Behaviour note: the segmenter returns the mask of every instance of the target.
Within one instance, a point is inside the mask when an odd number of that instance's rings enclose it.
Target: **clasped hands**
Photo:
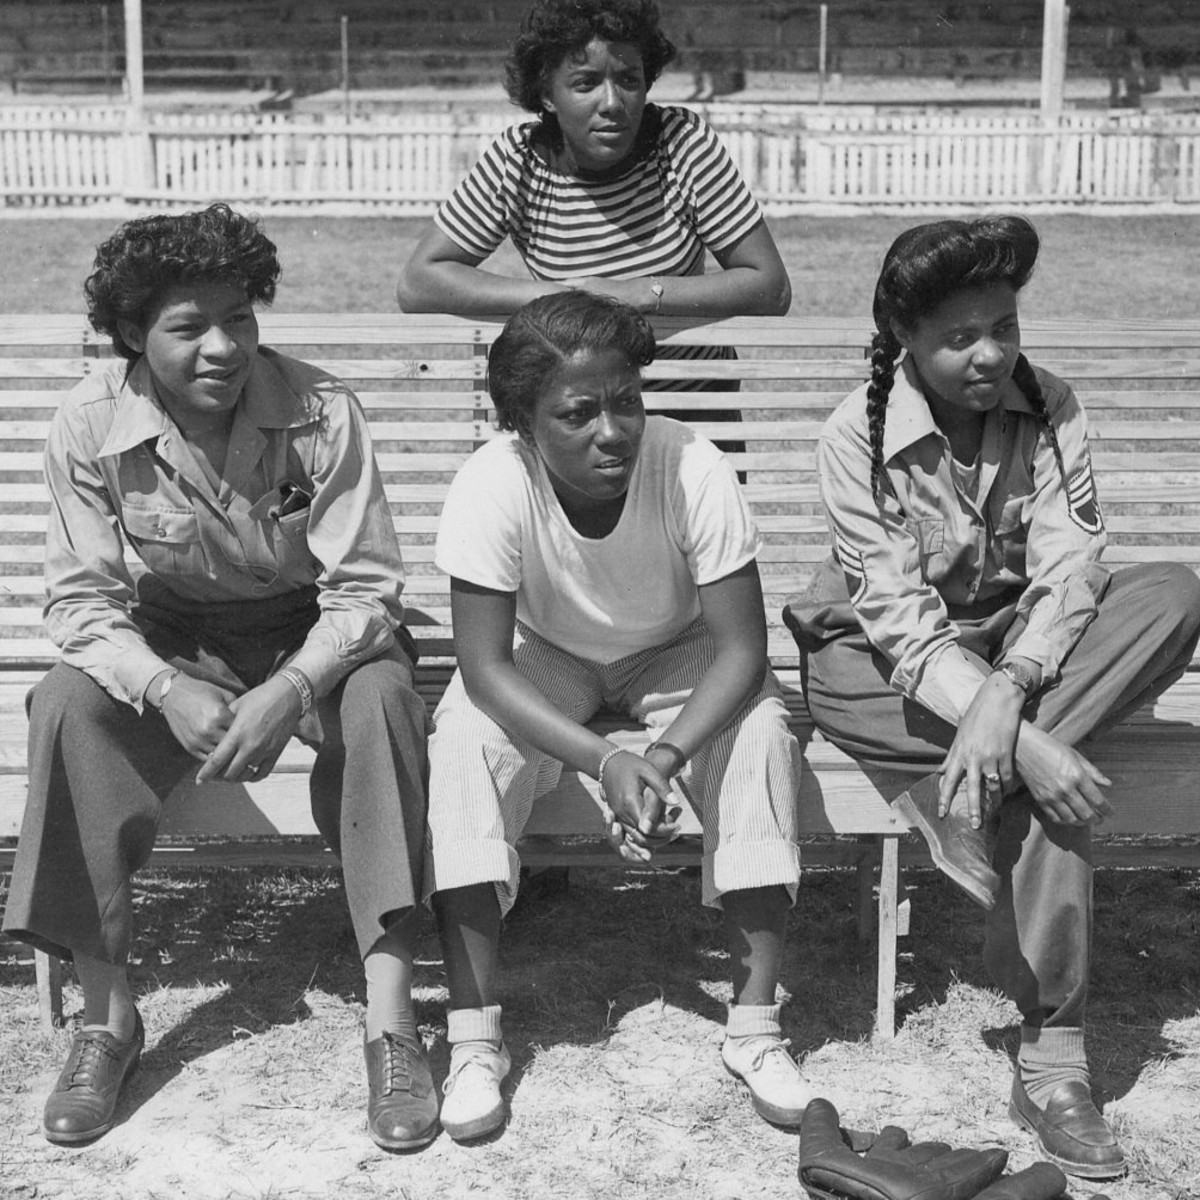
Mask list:
[[[1022,718],[1025,695],[1002,675],[992,674],[982,683],[960,722],[954,740],[942,767],[939,791],[939,815],[945,817],[960,786],[965,790],[970,824],[976,829],[1014,787],[1022,784],[1052,823],[1076,826],[1098,821],[1113,813],[1102,789],[1112,785],[1110,780],[1076,749]]]
[[[610,757],[604,767],[601,781],[607,807],[605,814],[605,837],[611,848],[627,862],[648,863],[654,851],[678,837],[680,807],[672,803],[672,794],[667,772],[670,768],[666,762],[674,756],[657,754],[652,747],[644,757],[632,751],[623,751]],[[660,757],[664,760],[661,767],[653,760]]]
[[[301,699],[295,687],[285,679],[275,676],[240,696],[215,684],[180,673],[162,702],[161,711],[178,743],[202,763],[196,776],[197,782],[219,779],[235,783],[263,779],[269,774],[296,727],[301,714]]]

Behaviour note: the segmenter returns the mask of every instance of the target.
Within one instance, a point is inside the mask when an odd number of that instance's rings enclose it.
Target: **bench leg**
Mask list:
[[[43,1029],[48,1032],[52,1032],[63,1025],[63,1010],[62,991],[63,971],[61,959],[36,949],[35,954],[35,969],[39,1012]]]
[[[895,999],[899,918],[899,837],[885,835],[882,840],[882,858],[879,891],[878,949],[876,1040],[892,1040],[895,1035]]]

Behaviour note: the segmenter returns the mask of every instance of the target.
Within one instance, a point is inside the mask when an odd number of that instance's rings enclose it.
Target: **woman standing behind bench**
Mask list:
[[[872,380],[845,400],[827,422],[819,446],[820,480],[835,552],[786,616],[801,647],[806,696],[814,720],[831,740],[864,762],[933,776],[938,788],[904,801],[940,861],[990,908],[984,957],[993,975],[1021,1011],[1023,1024],[1009,1112],[1039,1138],[1044,1155],[1070,1174],[1103,1178],[1124,1172],[1124,1154],[1091,1098],[1083,1030],[1091,944],[1091,826],[1109,812],[1105,778],[1075,746],[1168,686],[1191,660],[1200,626],[1200,584],[1189,568],[1161,562],[1111,572],[1099,563],[1106,537],[1090,464],[1085,415],[1069,386],[1021,356],[1017,296],[1036,264],[1038,235],[1022,217],[993,217],[920,226],[901,235],[888,251],[875,290]]]
[[[687,108],[647,104],[647,91],[674,55],[652,0],[538,0],[527,17],[508,61],[506,84],[511,101],[540,118],[502,133],[440,209],[404,269],[396,292],[402,310],[478,314],[510,313],[536,297],[574,287],[611,296],[644,313],[718,317],[786,313],[792,296],[788,275],[761,212],[711,128]],[[509,236],[533,278],[503,276],[480,265]],[[722,359],[734,356],[727,346],[663,347],[661,359]],[[739,413],[727,410],[670,410],[682,420],[739,420]],[[681,380],[659,384],[664,390],[734,390],[728,382]],[[705,274],[706,250],[722,269]]]
[[[131,875],[152,853],[163,799],[184,776],[239,782],[266,778],[293,733],[318,746],[310,787],[314,821],[342,863],[351,916],[367,982],[365,1047],[369,1084],[368,1131],[384,1148],[405,1149],[430,1141],[437,1129],[437,1101],[411,1008],[411,925],[421,885],[425,811],[425,709],[411,685],[415,649],[402,621],[403,567],[361,408],[346,386],[315,368],[259,346],[254,303],[273,299],[279,268],[274,246],[251,221],[218,204],[202,212],[131,221],[100,246],[86,288],[91,324],[111,337],[119,358],[68,394],[51,425],[44,464],[51,501],[46,557],[46,626],[63,657],[30,695],[29,793],[4,922],[6,933],[73,961],[84,993],[83,1024],[44,1111],[45,1137],[62,1145],[89,1141],[110,1129],[121,1086],[137,1065],[145,1035],[125,971],[132,933]],[[134,581],[124,559],[128,548],[145,569]]]
[[[674,420],[644,415],[639,371],[654,358],[654,337],[645,319],[621,302],[576,291],[536,299],[511,317],[489,354],[489,388],[503,434],[475,452],[451,485],[439,526],[436,563],[450,575],[454,636],[459,668],[435,714],[430,744],[430,850],[425,883],[438,917],[450,994],[448,1025],[451,1060],[441,1118],[444,1130],[458,1140],[484,1136],[506,1119],[499,1085],[509,1070],[495,988],[500,921],[515,899],[518,875],[517,844],[535,797],[554,787],[563,764],[600,780],[603,830],[618,853],[642,861],[672,832],[670,779],[677,777],[704,825],[703,903],[723,909],[735,981],[722,1054],[726,1067],[748,1085],[756,1110],[774,1123],[796,1125],[811,1094],[781,1036],[776,990],[786,919],[800,876],[794,812],[801,756],[766,656],[766,625],[756,560],[758,537],[732,469],[715,447]],[[654,742],[643,754],[620,749],[584,724],[603,706],[629,714],[652,730]]]

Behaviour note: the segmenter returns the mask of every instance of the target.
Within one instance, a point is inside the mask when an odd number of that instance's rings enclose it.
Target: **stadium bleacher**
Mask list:
[[[455,0],[435,6],[421,0],[347,0],[334,6],[325,0],[143,0],[147,87],[287,87],[303,92],[335,87],[340,80],[340,16],[348,17],[351,74],[357,87],[374,88],[432,82],[469,83],[496,78],[510,39],[529,0]],[[1035,77],[1040,69],[1043,0],[828,0],[828,71],[846,75],[954,77]],[[119,0],[0,0],[0,75],[14,91],[79,88],[120,79],[123,66],[123,7]],[[679,46],[683,70],[810,72],[817,70],[819,0],[659,0],[665,27]],[[1193,0],[1072,0],[1068,71],[1104,75],[1118,68],[1129,30],[1136,30],[1147,72],[1188,72],[1200,65],[1200,6]]]

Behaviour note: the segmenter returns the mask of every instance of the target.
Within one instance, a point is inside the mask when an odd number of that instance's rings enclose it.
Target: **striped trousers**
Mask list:
[[[493,881],[503,914],[515,902],[519,869],[516,847],[536,798],[557,786],[562,764],[505,730],[472,703],[457,673],[435,712],[429,746],[430,772],[425,894]],[[704,904],[719,907],[723,892],[778,885],[787,887],[794,900],[799,877],[799,850],[796,839],[796,799],[801,767],[800,747],[789,729],[778,681],[768,672],[760,691],[681,771],[676,781],[703,827],[702,893]],[[513,652],[515,665],[562,713],[583,724],[603,708],[630,716],[659,734],[667,729],[713,661],[714,645],[701,619],[668,642],[607,664],[595,663],[573,656],[519,624]]]

